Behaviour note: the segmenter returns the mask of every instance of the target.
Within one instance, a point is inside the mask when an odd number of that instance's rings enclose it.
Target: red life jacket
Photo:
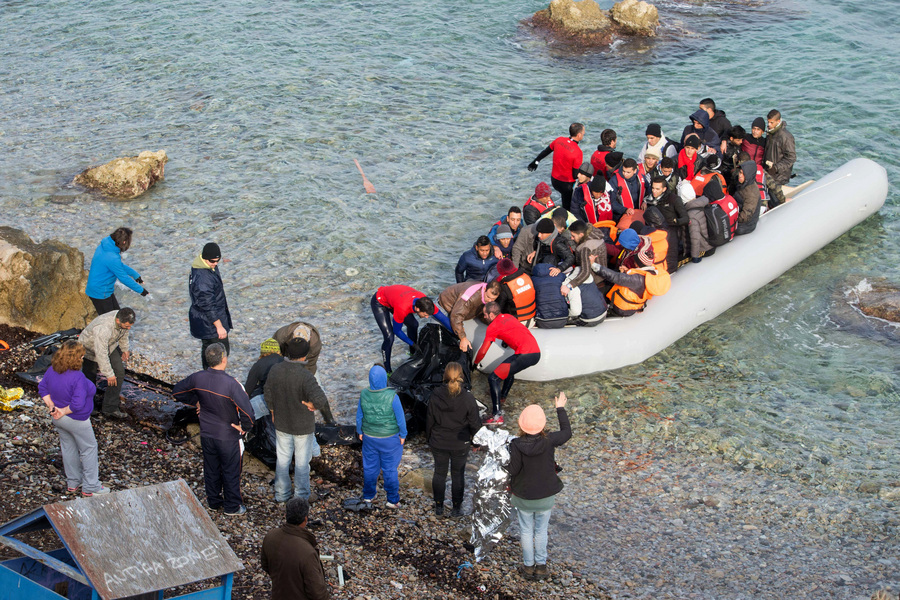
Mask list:
[[[678,155],[678,168],[686,167],[685,175],[684,179],[689,181],[694,178],[699,154],[695,154],[693,161],[687,157],[686,151],[683,148]]]
[[[593,153],[590,161],[596,172],[602,173],[605,177],[607,174],[607,167],[605,159],[610,152],[611,151],[602,151],[598,150]]]
[[[605,221],[610,221],[613,217],[611,204],[608,192],[604,191],[599,199],[594,199],[590,192],[588,184],[582,184],[582,190],[585,200],[585,212],[589,224],[593,224]]]
[[[756,170],[756,183],[759,189],[760,193],[760,198],[762,202],[767,202],[767,193],[764,181],[764,172],[761,166],[757,165]]]
[[[640,195],[636,202],[634,198],[633,199],[631,191],[628,187],[626,181],[622,176],[618,169],[615,173],[617,180],[620,198],[621,201],[625,208],[638,209],[642,204],[645,193],[645,183],[643,178],[638,176],[638,180],[640,185]]]
[[[551,198],[546,206],[536,201],[532,194],[526,202],[523,207],[523,214],[526,207],[530,206],[534,208],[541,214],[550,209],[555,208],[555,204]]]

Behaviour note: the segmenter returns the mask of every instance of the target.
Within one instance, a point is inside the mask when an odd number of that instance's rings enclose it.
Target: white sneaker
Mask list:
[[[385,505],[388,508],[393,509],[397,509],[401,506],[399,501],[396,503],[386,502]]]
[[[101,486],[98,490],[91,492],[86,492],[82,489],[82,497],[91,497],[97,495],[102,495],[109,494],[111,491],[109,487]]]

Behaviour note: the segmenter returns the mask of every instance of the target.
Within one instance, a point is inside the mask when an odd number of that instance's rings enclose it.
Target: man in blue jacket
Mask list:
[[[221,277],[218,270],[218,265],[221,259],[221,252],[218,244],[210,242],[205,245],[201,253],[192,263],[189,281],[189,291],[191,303],[189,311],[190,335],[202,341],[201,353],[202,365],[204,369],[209,367],[206,357],[206,349],[213,343],[222,343],[227,354],[230,350],[228,331],[233,327]]]
[[[192,374],[175,385],[173,391],[174,400],[198,407],[205,488],[209,507],[215,510],[224,509],[226,515],[235,516],[246,513],[240,493],[240,480],[242,457],[241,436],[253,427],[253,411],[243,386],[225,371],[228,361],[226,350],[221,343],[212,343],[205,351],[204,361],[210,364],[209,368]]]
[[[490,239],[485,235],[481,235],[472,247],[461,255],[455,270],[456,283],[460,283],[464,281],[483,281],[485,276],[492,267],[496,265],[499,260],[492,254],[492,245]]]

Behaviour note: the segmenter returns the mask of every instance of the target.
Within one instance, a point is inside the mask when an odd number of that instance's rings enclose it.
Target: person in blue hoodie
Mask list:
[[[131,244],[133,232],[130,228],[120,227],[100,242],[92,258],[86,289],[86,294],[91,300],[98,314],[103,314],[121,309],[114,293],[116,279],[120,282],[142,296],[147,296],[149,292],[141,285],[143,281],[139,273],[122,261],[121,254],[129,249]]]
[[[710,125],[710,119],[706,110],[699,109],[690,115],[691,124],[684,128],[681,140],[682,148],[690,134],[696,134],[699,138],[701,143],[700,154],[705,157],[710,154],[714,153],[721,156],[721,141],[719,137]]]
[[[362,456],[364,480],[363,493],[363,502],[371,503],[376,498],[378,475],[382,473],[384,489],[387,497],[386,507],[395,509],[400,507],[398,466],[401,460],[407,432],[405,415],[399,398],[393,389],[388,387],[386,371],[381,365],[374,365],[369,371],[369,387],[361,392],[356,419],[356,432],[362,443]]]

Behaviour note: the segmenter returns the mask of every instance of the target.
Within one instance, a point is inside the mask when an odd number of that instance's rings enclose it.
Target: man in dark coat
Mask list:
[[[267,533],[263,541],[260,560],[261,567],[272,579],[272,600],[329,600],[330,591],[325,579],[324,569],[320,559],[316,538],[306,527],[308,521],[309,505],[305,499],[294,497],[287,501],[285,508],[286,516],[286,524]]]
[[[710,126],[710,121],[708,113],[704,109],[699,109],[690,115],[691,124],[684,128],[681,140],[682,147],[684,146],[689,136],[696,135],[702,144],[699,153],[703,156],[713,153],[721,155],[721,142],[719,137]]]
[[[294,338],[288,341],[285,360],[274,365],[269,372],[264,389],[264,399],[271,413],[276,432],[276,463],[274,487],[275,502],[283,502],[291,497],[291,485],[290,466],[294,464],[293,496],[308,499],[311,495],[309,472],[309,463],[316,449],[315,430],[315,410],[319,410],[327,424],[334,421],[327,398],[315,378],[306,367],[305,360],[310,348],[309,342],[301,338]]]
[[[321,337],[317,328],[308,322],[296,321],[280,328],[272,336],[280,345],[282,354],[286,353],[287,348],[287,344],[291,339],[298,338],[306,340],[309,344],[310,348],[306,358],[306,367],[314,376],[317,371],[317,361],[322,349]]]
[[[788,131],[779,111],[772,109],[767,116],[768,128],[763,167],[765,171],[765,184],[770,193],[770,209],[786,201],[782,187],[790,181],[792,174],[792,166],[796,160],[795,141],[793,135]]]
[[[755,179],[756,171],[756,163],[752,160],[746,160],[739,165],[738,180],[738,187],[735,192],[734,197],[740,207],[736,235],[742,235],[752,232],[756,227],[760,214],[760,191]]]
[[[230,351],[228,331],[233,327],[221,277],[218,270],[218,264],[221,259],[221,252],[218,244],[210,242],[205,245],[201,253],[192,263],[189,281],[189,292],[191,303],[189,311],[190,335],[202,341],[201,354],[203,370],[210,366],[206,360],[206,350],[209,345],[218,342],[224,346],[226,353]]]
[[[198,406],[205,487],[209,507],[216,510],[224,509],[226,515],[235,516],[246,513],[240,493],[240,479],[242,459],[241,436],[253,427],[253,412],[248,396],[240,383],[225,371],[228,363],[228,357],[224,346],[219,343],[213,343],[206,348],[204,359],[211,367],[191,375],[177,383],[173,389],[173,397],[176,401]]]
[[[463,253],[460,257],[455,270],[456,283],[460,283],[464,281],[484,281],[485,276],[492,267],[496,265],[499,259],[494,256],[490,239],[485,235],[481,235],[476,241],[473,246]]]

